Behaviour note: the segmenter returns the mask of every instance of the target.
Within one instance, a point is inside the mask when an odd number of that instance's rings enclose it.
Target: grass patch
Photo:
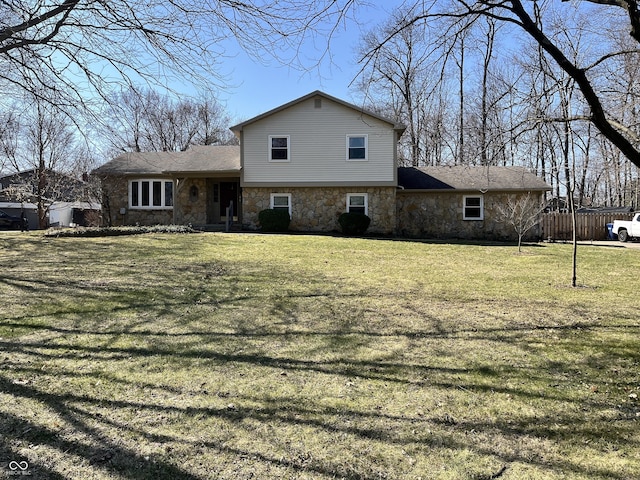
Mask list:
[[[640,331],[636,286],[640,260],[633,249],[579,248],[579,281],[583,288],[570,289],[571,246],[554,244],[525,247],[526,255],[518,255],[516,247],[337,238],[324,236],[225,234],[171,235],[157,233],[127,237],[59,238],[10,232],[0,234],[0,430],[0,475],[9,474],[9,462],[27,462],[34,478],[155,479],[331,478],[534,479],[628,479],[640,471],[639,387]]]

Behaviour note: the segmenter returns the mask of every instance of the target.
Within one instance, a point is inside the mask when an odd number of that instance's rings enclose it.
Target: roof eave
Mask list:
[[[551,191],[552,187],[535,187],[527,188],[529,187],[515,188],[497,188],[483,189],[470,187],[466,188],[458,188],[454,187],[445,189],[416,189],[404,187],[400,184],[399,187],[398,192],[413,193],[479,193],[484,194],[489,193],[512,192],[538,192]]]
[[[166,170],[162,172],[162,174],[177,177],[177,176],[188,177],[204,177],[227,176],[239,176],[241,172],[241,169],[230,169],[228,170],[211,170],[189,171],[180,171]]]

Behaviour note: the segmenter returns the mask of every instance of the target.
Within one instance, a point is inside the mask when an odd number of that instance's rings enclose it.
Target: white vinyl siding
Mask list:
[[[391,124],[375,118],[364,115],[360,112],[324,98],[321,103],[321,108],[315,108],[315,99],[311,98],[245,126],[243,133],[243,183],[255,186],[262,184],[329,184],[394,185],[396,178],[395,160],[396,134]],[[290,147],[295,144],[295,152],[289,151],[289,162],[269,162],[270,154],[267,150],[270,144],[269,138],[286,131]],[[348,156],[348,137],[366,138],[366,161],[345,161]]]

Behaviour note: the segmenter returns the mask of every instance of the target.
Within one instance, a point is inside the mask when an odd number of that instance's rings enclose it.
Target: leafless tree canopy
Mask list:
[[[583,113],[572,120],[588,120],[636,166],[640,166],[640,143],[636,124],[625,123],[610,101],[610,91],[619,92],[621,86],[618,78],[607,77],[603,72],[611,74],[611,66],[620,56],[631,55],[637,59],[640,39],[640,12],[637,2],[632,0],[591,0],[571,2],[564,10],[584,11],[588,13],[590,25],[584,25],[591,33],[592,41],[591,45],[579,45],[573,37],[576,30],[570,19],[564,18],[553,7],[553,2],[537,1],[523,3],[519,0],[499,1],[478,1],[452,0],[428,3],[413,0],[404,2],[404,10],[409,14],[386,31],[386,36],[365,53],[364,60],[369,63],[377,61],[388,42],[416,25],[431,27],[437,26],[440,35],[450,38],[457,38],[470,26],[486,18],[497,25],[507,25],[514,28],[510,31],[526,35],[537,45],[544,56],[552,61],[575,83],[587,107]],[[612,28],[619,28],[623,24],[634,41],[629,49],[597,48],[595,42],[610,33]],[[563,30],[565,34],[562,39],[555,33]],[[604,45],[611,46],[608,41]]]
[[[11,129],[6,131],[0,137],[1,157],[6,163],[9,171],[23,172],[15,177],[21,179],[6,192],[20,201],[36,202],[40,228],[46,227],[46,216],[50,204],[64,196],[68,198],[86,193],[81,189],[73,192],[76,182],[71,180],[80,177],[83,172],[77,170],[89,156],[83,143],[79,141],[74,126],[66,116],[58,115],[55,107],[45,102],[36,103],[26,107],[8,117],[11,121]]]
[[[195,100],[187,98],[175,99],[167,95],[163,95],[154,90],[142,89],[130,89],[112,97],[107,108],[108,125],[104,132],[105,138],[114,152],[131,151],[137,152],[148,151],[184,151],[192,145],[231,144],[236,139],[228,129],[231,122],[222,105],[213,97],[207,97]]]
[[[638,157],[640,141],[640,88],[637,79],[640,72],[640,45],[635,37],[632,17],[625,2],[477,1],[448,0],[429,3],[406,0],[394,16],[363,39],[360,56],[363,65],[358,86],[367,100],[390,115],[397,115],[408,127],[401,141],[400,160],[411,165],[467,164],[476,165],[522,165],[536,171],[553,186],[553,195],[559,197],[575,193],[576,206],[637,206],[639,202]]]
[[[496,208],[499,216],[503,222],[511,226],[514,230],[518,237],[518,250],[521,251],[522,239],[526,233],[538,224],[540,215],[544,209],[544,205],[541,203],[538,195],[528,192],[526,195],[509,197],[506,202],[496,204]]]
[[[294,63],[299,43],[321,37],[326,42],[349,9],[352,1],[308,0],[249,0],[240,2],[233,0],[160,0],[138,1],[112,0],[82,0],[46,1],[9,0],[0,3],[0,88],[6,91],[28,92],[61,106],[70,107],[87,103],[92,96],[105,94],[113,83],[165,85],[176,79],[207,86],[224,84],[224,72],[220,64],[226,53],[222,42],[233,38],[242,48],[253,54],[278,56],[278,52],[293,52],[293,58],[279,59]]]
[[[633,188],[634,170],[640,163],[640,93],[637,80],[640,70],[640,12],[636,0],[574,0],[570,2],[505,0],[440,0],[436,1],[404,0],[384,24],[365,38],[361,54],[362,72],[359,83],[373,104],[401,117],[408,126],[401,153],[410,164],[441,163],[521,163],[524,158],[560,192],[560,184],[586,198],[604,194],[607,203],[625,203]],[[349,28],[369,3],[365,0],[152,0],[146,2],[90,0],[41,1],[11,0],[0,2],[0,92],[5,103],[24,94],[68,112],[103,101],[113,102],[113,92],[135,87],[170,87],[173,81],[196,85],[201,93],[226,84],[225,73],[232,71],[233,59],[225,58],[230,41],[258,60],[268,58],[305,69],[331,56],[332,37],[339,29]],[[172,141],[157,142],[153,149],[184,148],[195,131],[187,125]],[[10,135],[14,119],[8,113],[0,122],[0,134]],[[130,137],[122,148],[139,148]],[[635,172],[636,197],[639,182]],[[77,128],[82,123],[73,115]]]

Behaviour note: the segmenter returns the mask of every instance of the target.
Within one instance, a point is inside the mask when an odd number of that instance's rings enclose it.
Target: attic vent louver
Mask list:
[[[320,98],[315,98],[314,101],[314,108],[318,109],[321,108],[322,108],[322,99]]]

